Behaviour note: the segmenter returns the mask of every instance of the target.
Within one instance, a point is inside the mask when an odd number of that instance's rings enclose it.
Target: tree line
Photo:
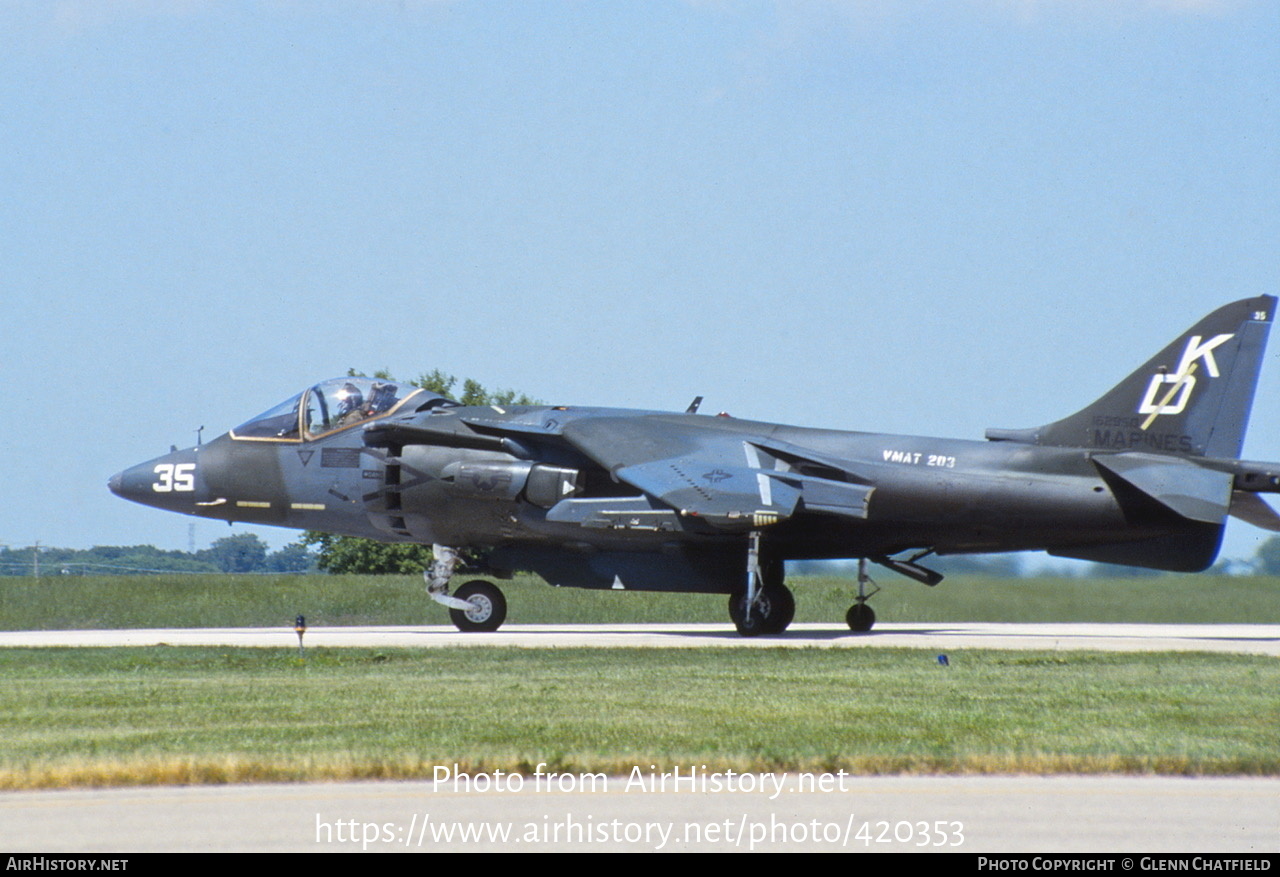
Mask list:
[[[75,549],[41,546],[18,548],[0,547],[0,575],[20,576],[141,574],[154,573],[303,573],[317,570],[318,557],[299,541],[274,551],[256,534],[245,533],[227,536],[214,541],[209,547],[198,551],[163,550],[151,545],[116,546],[97,546],[87,549]]]
[[[163,550],[151,545],[95,546],[85,550],[32,545],[24,548],[0,547],[0,576],[104,575],[162,573],[299,573],[420,574],[431,562],[430,546],[308,533],[301,540],[274,551],[256,534],[242,533],[221,538],[199,551]],[[990,577],[1017,577],[1028,573],[1016,555],[976,555],[933,558],[933,565],[948,576],[975,575]],[[1214,569],[1280,577],[1280,535],[1264,541],[1251,561],[1221,563]],[[797,561],[789,565],[793,574],[852,574],[852,562],[828,561]],[[1098,564],[1082,565],[1082,574],[1114,578],[1162,574],[1157,571]]]

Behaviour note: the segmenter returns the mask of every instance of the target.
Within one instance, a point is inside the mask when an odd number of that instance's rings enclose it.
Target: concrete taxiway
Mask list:
[[[99,854],[157,851],[386,852],[483,851],[798,851],[1110,853],[1207,853],[1274,854],[1280,847],[1280,780],[1261,778],[1096,777],[814,777],[814,790],[801,792],[802,774],[780,774],[781,793],[763,781],[760,789],[648,791],[625,776],[607,777],[586,791],[537,790],[530,774],[521,792],[455,791],[449,783],[407,782],[160,788],[0,793],[0,847],[11,853],[89,852]],[[1108,870],[1126,870],[1117,860]]]
[[[312,647],[424,648],[467,646],[523,647],[676,648],[719,647],[750,648],[841,648],[898,647],[952,650],[969,648],[1124,651],[1199,651],[1280,656],[1280,624],[1232,624],[1220,625],[1055,623],[1000,624],[996,623],[881,624],[869,633],[854,634],[846,627],[819,623],[794,624],[781,636],[743,638],[727,624],[616,624],[508,625],[493,633],[461,633],[451,626],[321,627],[308,629],[303,642]],[[0,632],[0,647],[61,646],[228,646],[297,648],[297,636],[291,628],[219,628]]]

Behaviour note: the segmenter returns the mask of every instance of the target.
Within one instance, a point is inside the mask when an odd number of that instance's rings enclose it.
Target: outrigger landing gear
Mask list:
[[[782,633],[795,617],[795,603],[793,593],[784,585],[785,569],[782,561],[774,558],[761,561],[759,531],[752,531],[749,536],[748,549],[747,578],[745,590],[730,595],[728,606],[730,616],[741,636],[771,635]]]
[[[455,570],[462,560],[457,549],[447,546],[433,545],[434,560],[430,568],[424,572],[428,595],[436,602],[449,608],[450,618],[459,630],[465,632],[485,632],[497,630],[505,620],[507,607],[504,595],[495,585],[483,580],[474,580],[461,585],[454,596],[449,596],[449,583]]]
[[[881,590],[867,573],[868,559],[893,571],[931,587],[935,586],[943,580],[943,575],[935,571],[919,565],[918,561],[928,555],[934,553],[934,548],[927,548],[902,561],[881,555],[859,559],[858,576],[858,595],[846,615],[846,621],[851,630],[858,632],[868,632],[875,624],[875,614],[866,601]],[[873,589],[868,593],[868,584]]]
[[[871,630],[875,622],[875,613],[867,603],[868,599],[880,590],[867,572],[867,558],[860,558],[858,570],[858,595],[854,604],[846,614],[846,621],[850,629],[856,632],[866,632]],[[868,583],[873,589],[868,593],[867,588]]]

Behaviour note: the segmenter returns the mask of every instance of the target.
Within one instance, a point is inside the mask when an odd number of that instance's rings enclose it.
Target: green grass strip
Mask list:
[[[901,649],[613,649],[527,650],[476,647],[463,650],[310,649],[304,663],[294,650],[158,647],[125,649],[0,649],[0,788],[372,778],[431,778],[435,765],[531,773],[540,761],[561,771],[614,773],[706,764],[710,769],[849,771],[853,773],[1002,773],[1119,772],[1280,775],[1280,660],[1232,655],[956,651],[942,668],[932,652]]]
[[[292,626],[295,615],[304,614],[311,625],[449,624],[447,610],[427,600],[421,576],[271,576],[159,575],[82,577],[0,578],[0,630],[166,627]],[[931,589],[881,570],[882,591],[872,602],[881,622],[1017,622],[1280,623],[1280,578],[1259,576],[1166,575],[1125,578],[1006,578],[954,577]],[[550,587],[529,575],[499,583],[508,598],[510,623],[727,622],[727,599],[719,595],[582,590]],[[857,590],[851,578],[795,576],[787,580],[797,598],[797,621],[841,624]],[[469,577],[460,573],[456,585]]]

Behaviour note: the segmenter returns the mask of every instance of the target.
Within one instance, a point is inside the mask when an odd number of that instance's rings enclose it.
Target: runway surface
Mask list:
[[[89,852],[101,854],[157,851],[386,852],[479,851],[799,851],[1109,853],[1275,853],[1280,847],[1280,780],[1248,778],[1089,777],[828,777],[830,791],[798,792],[801,775],[777,775],[785,791],[688,791],[648,792],[623,777],[601,778],[590,791],[536,790],[531,770],[522,792],[464,792],[426,782],[239,786],[0,793],[0,848],[10,852]]]
[[[1280,657],[1280,625],[1246,624],[1208,625],[1061,623],[1049,624],[946,623],[942,624],[881,624],[867,634],[854,634],[846,627],[827,624],[794,624],[781,636],[743,638],[726,624],[508,625],[493,633],[461,633],[451,626],[322,627],[307,630],[303,642],[310,647],[432,648],[460,646],[650,648],[732,647],[737,648],[838,648],[899,647],[950,650],[973,648],[1126,651],[1209,651]],[[0,632],[0,646],[140,646],[160,644],[194,646],[298,647],[297,636],[291,628],[193,629],[40,631]]]

